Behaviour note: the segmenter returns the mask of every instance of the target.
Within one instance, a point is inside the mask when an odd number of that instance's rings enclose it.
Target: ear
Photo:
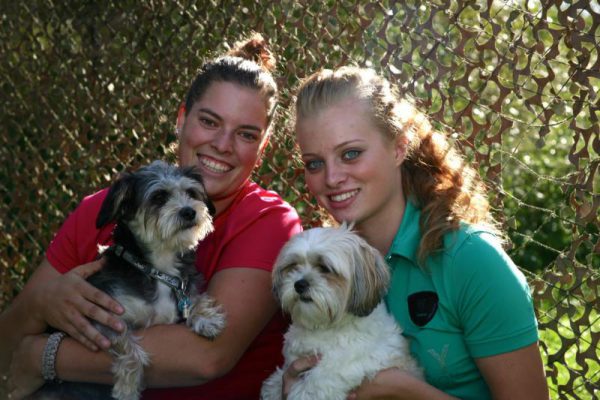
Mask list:
[[[185,103],[181,103],[179,107],[178,112],[176,124],[176,132],[178,137],[178,139],[180,135],[185,121],[186,111]]]
[[[358,316],[366,316],[370,314],[381,301],[387,290],[389,284],[390,276],[388,267],[380,253],[377,250],[361,239],[357,246],[353,246],[352,262],[354,263],[354,273],[348,307],[348,312]]]
[[[394,147],[396,163],[396,166],[400,166],[403,162],[406,156],[407,151],[409,142],[407,136],[403,134],[398,134],[394,141]]]
[[[99,229],[111,222],[121,218],[131,211],[123,205],[132,204],[134,193],[134,179],[131,173],[126,173],[116,180],[110,188],[106,198],[103,202],[99,213],[96,220],[96,228]]]

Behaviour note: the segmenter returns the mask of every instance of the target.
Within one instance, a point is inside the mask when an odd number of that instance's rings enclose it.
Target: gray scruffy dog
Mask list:
[[[40,399],[109,399],[113,397],[120,400],[137,400],[143,387],[144,367],[149,364],[149,356],[138,343],[133,331],[157,324],[169,324],[184,320],[193,331],[209,339],[214,339],[225,327],[225,315],[214,299],[198,292],[199,276],[194,265],[196,244],[213,231],[212,218],[214,207],[208,199],[200,174],[193,168],[179,168],[161,161],[156,161],[132,173],[125,173],[111,186],[96,221],[97,228],[116,222],[113,234],[114,244],[102,250],[102,257],[106,259],[104,267],[88,279],[91,284],[109,294],[123,306],[125,311],[121,317],[126,326],[124,333],[118,333],[106,326],[95,323],[100,332],[111,340],[112,345],[109,351],[114,358],[112,369],[115,381],[114,386],[84,384],[69,382],[46,384],[33,398]]]

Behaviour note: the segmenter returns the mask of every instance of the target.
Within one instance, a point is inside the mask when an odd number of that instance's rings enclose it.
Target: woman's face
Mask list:
[[[316,115],[299,119],[296,124],[296,134],[305,167],[305,179],[309,190],[316,198],[319,204],[327,210],[338,222],[347,221],[354,221],[358,229],[365,223],[386,223],[386,218],[396,215],[402,204],[402,194],[400,174],[400,168],[404,155],[403,148],[395,145],[395,141],[385,137],[370,119],[368,106],[354,99],[347,99],[320,111]]]
[[[184,120],[181,129],[178,154],[181,165],[186,166],[194,165],[199,168],[209,195],[216,204],[217,212],[221,210],[217,201],[231,198],[249,177],[259,158],[266,133],[267,123],[267,112],[264,101],[258,91],[228,82],[214,82],[207,89],[201,98],[192,106]]]

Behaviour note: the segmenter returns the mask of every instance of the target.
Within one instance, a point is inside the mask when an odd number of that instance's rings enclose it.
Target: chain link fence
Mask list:
[[[18,293],[62,221],[84,195],[106,186],[116,174],[158,158],[174,159],[170,151],[177,108],[203,59],[225,51],[226,45],[254,30],[265,34],[279,55],[278,82],[283,91],[275,133],[255,180],[280,193],[299,210],[306,225],[318,225],[322,215],[304,189],[302,170],[289,124],[288,106],[297,81],[317,69],[351,63],[375,68],[399,85],[402,92],[413,97],[439,128],[448,132],[477,166],[490,186],[497,217],[502,221],[512,241],[509,253],[530,279],[535,298],[552,399],[596,399],[600,391],[599,219],[600,109],[600,6],[598,0],[546,1],[410,1],[234,1],[108,0],[103,2],[34,0],[29,2],[0,1],[0,197],[0,311]]]

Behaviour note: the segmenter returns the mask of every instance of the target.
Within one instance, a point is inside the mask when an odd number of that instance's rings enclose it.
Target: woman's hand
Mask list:
[[[22,340],[14,351],[8,375],[8,381],[7,385],[10,400],[18,400],[22,399],[36,391],[44,384],[44,380],[41,374],[41,365],[42,355],[47,339],[47,335],[37,335],[33,336],[27,336]]]
[[[347,398],[349,400],[365,400],[386,399],[407,400],[424,399],[431,400],[435,399],[444,400],[457,400],[456,398],[446,394],[422,380],[408,373],[397,368],[391,368],[380,371],[373,379],[369,381],[365,379],[359,387],[350,392]]]
[[[114,314],[122,314],[124,310],[117,302],[105,293],[87,282],[86,278],[101,269],[103,264],[103,260],[97,260],[73,269],[67,273],[45,283],[39,292],[37,303],[43,319],[51,326],[66,333],[90,349],[96,351],[99,347],[107,350],[110,346],[110,341],[99,332],[92,324],[89,319],[94,320],[109,327],[120,333],[124,328],[123,322]]]
[[[301,375],[312,368],[316,366],[320,359],[319,355],[309,355],[311,356],[301,357],[292,362],[283,374],[282,397],[285,400],[290,392],[293,385],[297,382],[302,379]]]
[[[390,368],[381,371],[370,381],[365,379],[362,384],[348,395],[348,400],[361,400],[385,398],[403,398],[401,397],[393,397],[393,393],[396,391],[400,392],[399,389],[394,390],[394,385],[401,385],[402,380],[404,380],[408,374],[405,373],[396,368]]]

